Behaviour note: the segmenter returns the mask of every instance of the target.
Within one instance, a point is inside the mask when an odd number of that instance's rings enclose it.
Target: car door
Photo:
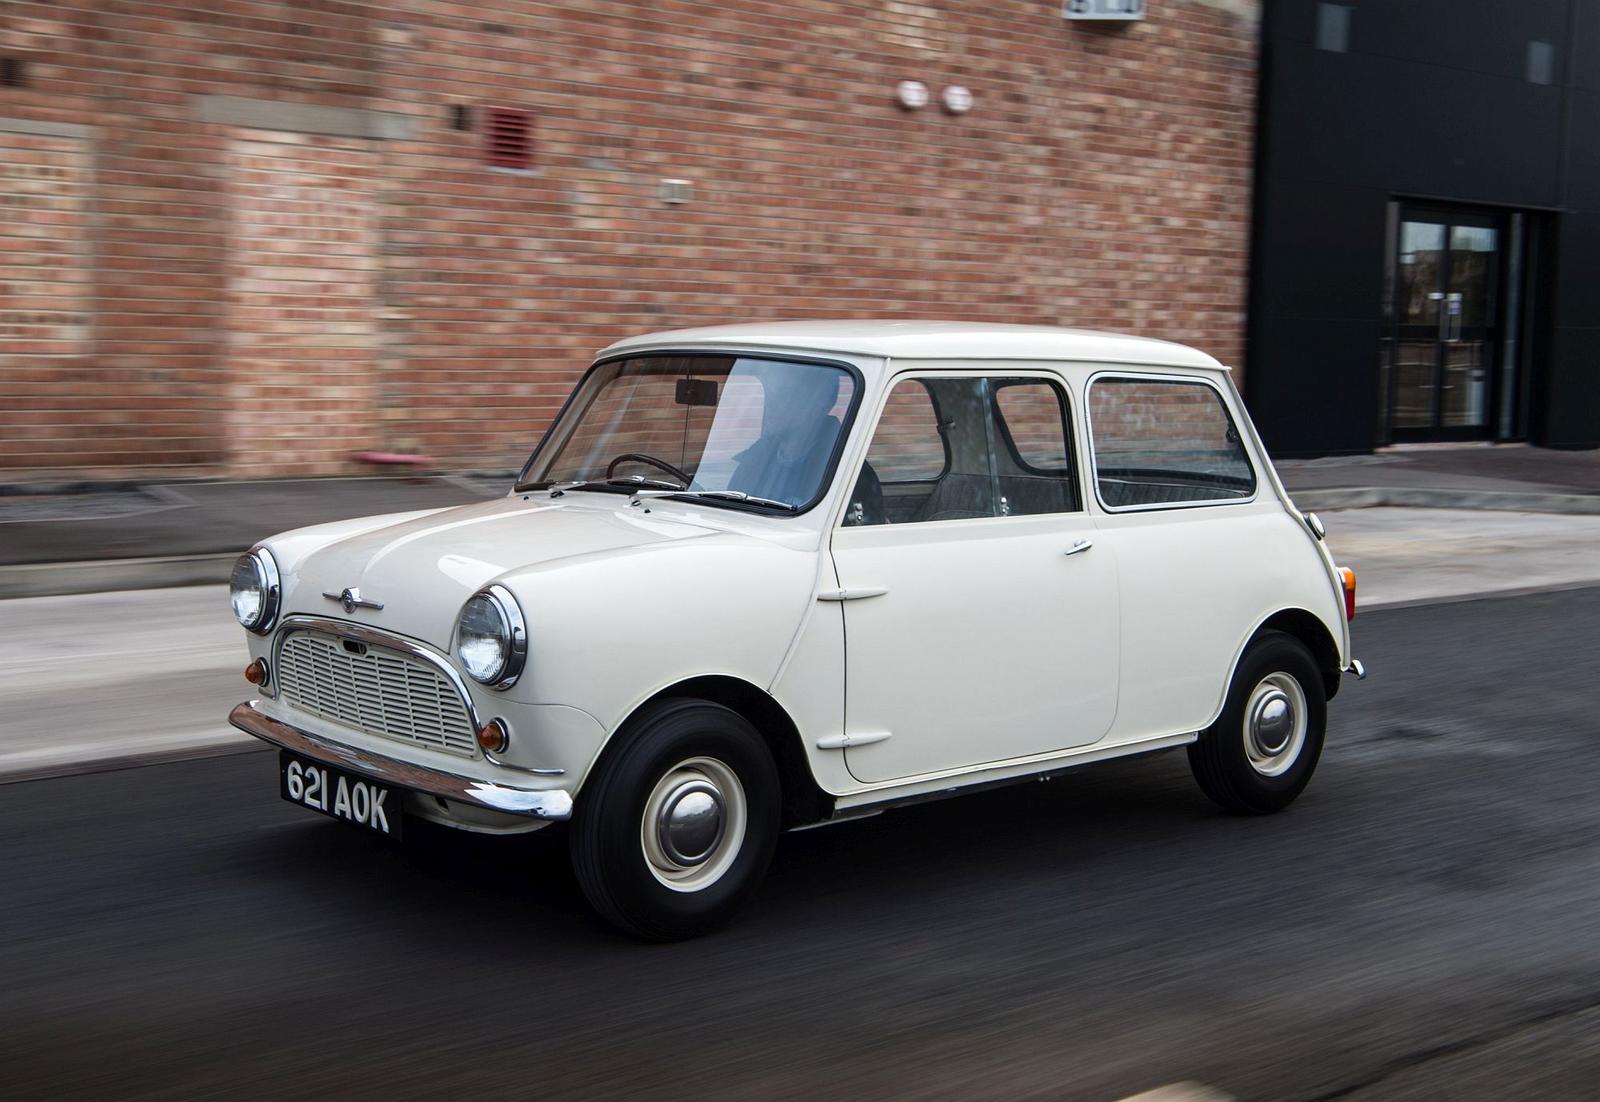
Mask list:
[[[1057,752],[1100,740],[1114,719],[1118,678],[1118,584],[1114,560],[1095,546],[1095,525],[1084,509],[1069,396],[1060,379],[1045,373],[994,374],[930,372],[903,375],[889,389],[831,546],[839,589],[822,597],[843,601],[846,636],[845,760],[852,775],[863,782],[883,782]]]

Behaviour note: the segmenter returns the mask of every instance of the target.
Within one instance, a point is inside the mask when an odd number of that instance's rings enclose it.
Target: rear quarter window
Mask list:
[[[1092,381],[1088,398],[1097,490],[1107,508],[1226,503],[1250,498],[1256,490],[1256,476],[1237,429],[1219,393],[1205,382],[1104,376]]]

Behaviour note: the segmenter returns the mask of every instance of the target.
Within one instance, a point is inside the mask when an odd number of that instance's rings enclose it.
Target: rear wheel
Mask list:
[[[1261,814],[1281,810],[1294,800],[1309,782],[1320,757],[1326,725],[1326,698],[1322,675],[1311,652],[1298,638],[1281,632],[1265,632],[1252,643],[1239,662],[1221,716],[1187,749],[1191,768],[1203,792],[1223,808],[1237,814]]]
[[[631,722],[616,753],[608,755],[585,785],[572,822],[570,850],[577,877],[587,899],[602,916],[622,930],[650,940],[671,941],[704,934],[726,923],[759,886],[777,842],[781,796],[778,773],[764,740],[745,719],[723,706],[700,700],[671,700],[654,706]]]

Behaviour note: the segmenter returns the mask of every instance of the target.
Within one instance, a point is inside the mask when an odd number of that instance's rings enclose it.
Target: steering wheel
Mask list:
[[[680,481],[684,489],[692,483],[692,478],[677,467],[661,459],[642,453],[624,453],[614,458],[606,467],[606,477],[611,478],[618,467],[627,462],[638,462],[653,466],[671,475]]]

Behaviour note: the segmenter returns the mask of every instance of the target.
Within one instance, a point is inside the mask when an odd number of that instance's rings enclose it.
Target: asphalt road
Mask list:
[[[894,1098],[1110,1099],[1189,1079],[1242,1099],[1594,1098],[1600,1073],[1600,589],[1371,613],[1358,620],[1358,651],[1373,675],[1337,698],[1324,766],[1301,802],[1280,817],[1245,821],[1217,814],[1191,784],[1181,752],[786,837],[759,902],[725,934],[678,946],[641,946],[607,932],[582,907],[557,837],[494,839],[415,829],[399,847],[279,802],[272,755],[252,754],[0,786],[0,1097],[97,1097]]]

